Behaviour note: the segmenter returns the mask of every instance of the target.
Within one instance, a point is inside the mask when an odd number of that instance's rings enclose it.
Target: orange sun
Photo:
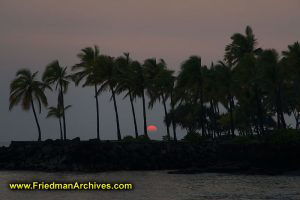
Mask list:
[[[148,131],[151,132],[156,132],[157,131],[157,127],[154,125],[149,125],[147,128]]]

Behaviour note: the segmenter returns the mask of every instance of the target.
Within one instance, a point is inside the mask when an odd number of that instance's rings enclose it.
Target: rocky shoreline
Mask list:
[[[28,170],[51,171],[67,171],[96,172],[116,170],[169,170],[169,174],[191,174],[208,172],[221,173],[265,174],[270,175],[284,174],[289,173],[293,175],[300,175],[300,146],[294,145],[277,145],[255,144],[227,144],[214,142],[210,142],[198,144],[193,143],[181,142],[174,143],[153,141],[143,142],[127,142],[105,141],[102,142],[94,140],[86,141],[82,141],[78,138],[70,141],[49,140],[42,142],[12,142],[10,147],[0,147],[0,170]]]

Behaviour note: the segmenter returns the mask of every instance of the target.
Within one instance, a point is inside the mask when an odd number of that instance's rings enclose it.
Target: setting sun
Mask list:
[[[156,132],[157,131],[157,127],[154,125],[149,125],[147,128],[148,131],[151,132]]]

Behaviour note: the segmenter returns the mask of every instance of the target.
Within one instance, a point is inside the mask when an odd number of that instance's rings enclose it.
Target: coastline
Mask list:
[[[105,141],[101,142],[96,140],[82,141],[78,138],[70,141],[48,140],[44,142],[12,142],[10,147],[0,147],[0,170],[31,170],[57,172],[65,171],[94,172],[125,170],[168,170],[170,174],[190,174],[211,172],[214,173],[229,173],[278,175],[283,174],[300,175],[300,147],[297,145],[277,145],[255,144],[229,144],[214,142],[197,143],[181,142],[174,143],[172,142],[152,141],[144,142],[125,142]]]

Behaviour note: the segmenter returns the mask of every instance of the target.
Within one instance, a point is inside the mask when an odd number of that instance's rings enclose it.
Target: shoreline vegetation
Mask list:
[[[231,36],[231,41],[225,48],[224,59],[208,66],[202,64],[200,56],[192,56],[183,62],[177,75],[173,70],[168,69],[167,64],[163,59],[149,58],[142,63],[132,59],[128,52],[117,58],[102,54],[97,46],[83,48],[78,55],[79,62],[70,68],[64,67],[56,60],[47,65],[39,81],[39,73],[24,69],[19,70],[10,86],[10,110],[20,104],[24,110],[32,110],[38,133],[37,142],[13,142],[9,148],[2,147],[0,151],[0,169],[66,170],[91,171],[113,170],[180,169],[179,173],[192,173],[191,167],[195,172],[208,171],[257,172],[274,174],[299,169],[300,134],[299,130],[300,118],[300,45],[297,41],[280,54],[276,50],[260,48],[251,27],[247,26],[244,33],[236,33]],[[85,87],[92,87],[95,100],[95,135],[97,139],[84,142],[79,139],[68,140],[66,114],[67,109],[73,109],[64,99],[71,83]],[[110,92],[114,107],[117,141],[101,141],[100,125],[101,111],[98,97],[105,91]],[[166,134],[161,141],[151,141],[147,132],[147,108],[151,109],[159,103],[163,105],[164,119]],[[121,95],[130,100],[134,137],[122,135],[119,119],[117,95]],[[39,123],[39,115],[46,106],[48,110],[48,117],[58,118],[59,132],[57,141],[47,140],[42,143],[42,128]],[[135,101],[138,97],[142,100],[143,130],[138,130],[135,113]],[[57,92],[57,101],[54,106],[48,107],[47,90]],[[184,129],[187,133],[183,140],[177,141],[176,127]],[[285,121],[287,117],[294,118],[295,123],[289,124]]]

